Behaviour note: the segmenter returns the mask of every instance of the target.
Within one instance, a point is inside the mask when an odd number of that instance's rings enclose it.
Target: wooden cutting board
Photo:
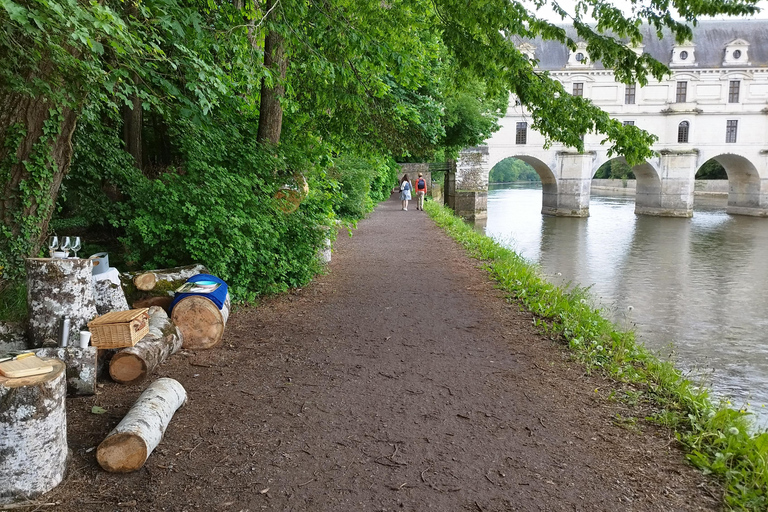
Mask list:
[[[17,378],[43,374],[50,373],[53,369],[53,365],[49,362],[41,359],[36,356],[29,356],[21,359],[7,361],[0,363],[0,374],[9,378]]]

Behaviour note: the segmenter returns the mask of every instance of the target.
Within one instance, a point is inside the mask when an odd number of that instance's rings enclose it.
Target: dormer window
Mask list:
[[[535,59],[535,53],[536,47],[528,42],[520,44],[517,48],[517,50],[525,55],[529,60],[534,61]]]
[[[586,43],[582,42],[578,42],[575,50],[570,53],[567,65],[566,67],[571,68],[585,68],[590,67],[590,60],[588,51],[586,49]]]
[[[670,67],[681,66],[696,66],[695,57],[695,45],[689,41],[688,42],[674,46],[672,52]]]
[[[723,64],[725,66],[746,66],[750,65],[748,58],[748,53],[749,43],[742,39],[737,39],[727,44],[725,48]]]

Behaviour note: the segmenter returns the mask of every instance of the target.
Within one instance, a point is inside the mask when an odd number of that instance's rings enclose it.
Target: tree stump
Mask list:
[[[221,310],[209,299],[201,295],[188,296],[176,303],[172,312],[172,321],[181,331],[183,339],[183,348],[194,350],[210,349],[216,346],[221,342],[230,309],[230,299],[228,294]]]
[[[128,272],[120,274],[121,283],[128,302],[133,308],[148,307],[152,305],[161,305],[167,309],[172,299],[173,292],[191,277],[203,273],[208,273],[206,267],[200,264],[186,266],[135,272]]]
[[[117,382],[123,384],[134,384],[142,381],[155,370],[158,366],[181,348],[183,339],[181,332],[170,320],[165,310],[159,307],[152,307],[149,312],[150,318],[149,322],[150,332],[134,346],[122,349],[113,356],[109,365],[110,376]]]
[[[24,499],[33,499],[54,488],[60,483],[64,476],[68,457],[66,430],[65,398],[66,394],[65,363],[55,359],[46,359],[53,367],[53,371],[46,374],[10,379],[0,376],[0,505]]]
[[[65,259],[31,258],[26,260],[27,282],[28,290],[27,294],[29,325],[29,334],[33,347],[40,347],[44,345],[57,345],[62,317],[66,316],[70,318],[69,340],[78,340],[80,330],[86,329],[86,324],[97,315],[93,293],[92,262],[86,259]]]
[[[121,286],[114,283],[109,280],[99,280],[94,282],[94,297],[96,309],[99,315],[105,314],[111,311],[124,311],[130,309],[123,290]]]
[[[65,363],[67,391],[67,396],[83,396],[96,394],[97,380],[97,348],[92,346],[81,348],[74,346],[68,347],[46,347],[35,352],[39,357],[59,359]]]
[[[110,472],[132,472],[142,467],[151,453],[159,444],[168,425],[175,412],[186,403],[186,391],[178,381],[168,378],[161,378],[151,384],[142,394],[126,415],[97,448],[97,460],[103,469]]]

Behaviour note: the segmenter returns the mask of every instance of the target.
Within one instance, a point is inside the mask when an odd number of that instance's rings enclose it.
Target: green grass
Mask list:
[[[615,380],[632,386],[631,400],[651,403],[656,412],[651,420],[672,430],[682,445],[690,462],[707,474],[715,475],[724,483],[724,506],[733,510],[768,511],[768,433],[754,431],[749,415],[745,411],[729,408],[727,403],[717,403],[711,399],[708,390],[687,379],[669,362],[660,360],[636,342],[633,332],[621,329],[605,318],[586,289],[577,287],[565,289],[555,286],[544,279],[536,266],[489,238],[476,232],[448,209],[429,201],[424,208],[437,224],[466,249],[470,256],[479,260],[510,298],[520,303],[535,315],[535,323],[543,332],[567,345],[573,358],[583,363],[588,371],[599,371]]]

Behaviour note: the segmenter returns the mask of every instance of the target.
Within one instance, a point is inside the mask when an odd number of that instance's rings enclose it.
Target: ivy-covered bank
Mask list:
[[[684,377],[670,362],[661,361],[636,342],[634,333],[620,329],[601,314],[587,290],[580,288],[560,288],[546,281],[536,267],[512,251],[501,246],[490,238],[476,232],[448,209],[429,201],[425,209],[435,221],[466,249],[471,256],[481,261],[490,274],[509,295],[509,300],[518,302],[535,314],[536,324],[543,332],[567,345],[572,357],[583,363],[589,371],[599,371],[632,389],[618,392],[616,397],[629,403],[644,403],[654,410],[654,414],[646,419],[672,429],[687,453],[690,462],[707,474],[714,474],[724,482],[724,503],[729,509],[763,511],[768,510],[768,432],[753,432],[748,414],[714,402],[707,391]]]

